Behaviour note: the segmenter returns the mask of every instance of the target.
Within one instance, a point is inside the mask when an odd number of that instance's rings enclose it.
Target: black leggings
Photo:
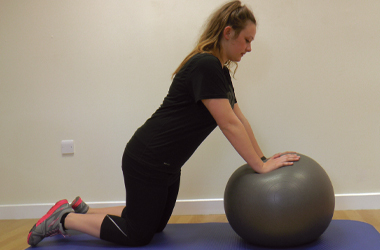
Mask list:
[[[124,155],[123,160],[123,172],[126,191],[126,206],[123,211],[121,217],[110,215],[105,217],[101,226],[100,237],[101,239],[127,246],[140,246],[147,245],[152,239],[155,233],[160,232],[165,228],[174,208],[178,194],[180,179],[180,172],[176,174],[171,174],[163,173],[142,165],[132,159],[128,156]]]

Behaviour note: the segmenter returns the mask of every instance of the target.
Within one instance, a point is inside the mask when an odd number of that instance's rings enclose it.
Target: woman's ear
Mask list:
[[[226,40],[230,40],[234,35],[234,31],[231,26],[226,26],[223,31],[223,36]]]

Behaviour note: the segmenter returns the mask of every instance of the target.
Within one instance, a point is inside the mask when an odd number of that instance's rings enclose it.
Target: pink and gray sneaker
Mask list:
[[[74,211],[69,204],[67,200],[61,200],[56,203],[32,228],[29,233],[27,240],[28,244],[32,246],[36,246],[40,241],[46,237],[53,236],[58,234],[67,235],[66,231],[63,228],[61,221],[62,216],[67,213],[74,212]]]
[[[70,205],[74,210],[76,214],[77,213],[86,214],[89,209],[89,206],[80,198],[82,197],[77,196],[72,202]]]

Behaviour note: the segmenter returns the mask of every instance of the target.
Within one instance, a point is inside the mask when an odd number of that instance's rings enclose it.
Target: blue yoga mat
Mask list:
[[[72,236],[64,238],[60,235],[44,239],[36,246],[41,249],[70,250],[74,250],[93,249],[97,250],[114,249],[152,249],[157,250],[161,249],[170,250],[200,250],[204,249],[231,250],[249,249],[254,250],[285,250],[276,248],[264,248],[251,245],[242,240],[232,229],[228,223],[203,223],[199,224],[168,224],[163,233],[156,234],[150,245],[143,247],[135,248],[119,246],[84,234],[72,233]],[[363,222],[342,220],[333,220],[325,232],[318,240],[313,243],[294,248],[286,248],[292,250],[372,250],[380,250],[380,234],[373,226]]]

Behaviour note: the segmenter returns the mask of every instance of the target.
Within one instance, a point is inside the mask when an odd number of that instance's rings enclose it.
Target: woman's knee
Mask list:
[[[152,241],[154,234],[153,235],[149,235],[143,234],[145,235],[138,236],[135,238],[130,239],[133,241],[133,246],[137,247],[141,246],[145,246],[149,244]]]
[[[144,246],[150,243],[154,236],[154,232],[150,232],[149,230],[128,230],[126,221],[122,218],[115,216],[111,215],[107,215],[104,219],[102,225],[101,224],[100,238],[104,240],[112,242],[120,245],[129,246]]]

